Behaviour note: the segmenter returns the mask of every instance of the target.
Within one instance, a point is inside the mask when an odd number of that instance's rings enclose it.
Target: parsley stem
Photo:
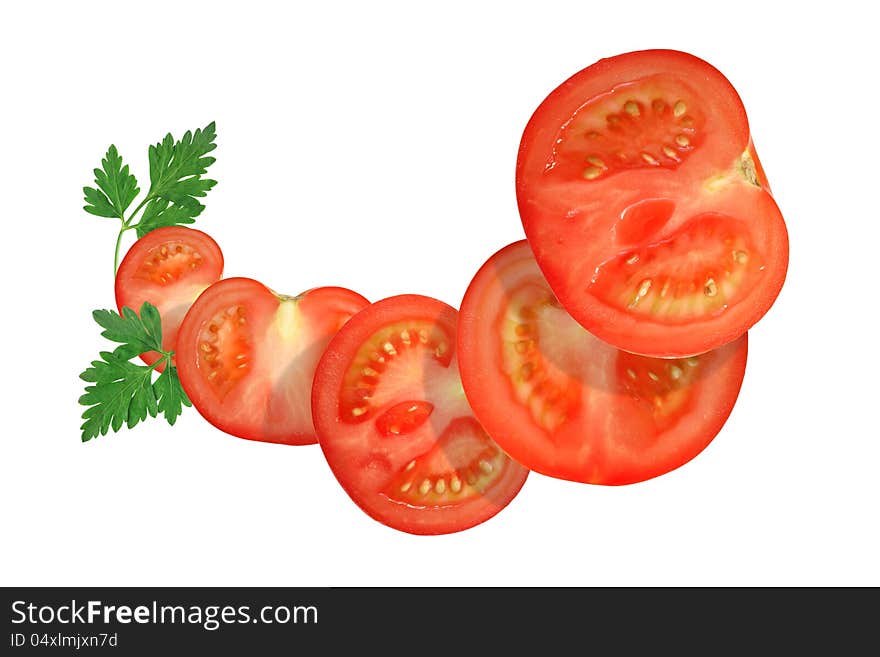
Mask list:
[[[148,202],[154,198],[152,194],[148,193],[147,195],[135,209],[131,214],[126,222],[127,225],[131,223],[132,220]]]
[[[135,217],[148,202],[153,199],[153,195],[148,193],[147,195],[129,216],[128,219],[122,219],[122,224],[116,241],[114,259],[114,280],[118,270],[121,241],[124,233],[126,231],[137,226],[137,223],[133,226],[130,224]]]
[[[128,228],[127,224],[124,221],[119,231],[117,238],[115,247],[114,264],[114,280],[118,270],[119,262],[119,255],[122,237],[124,233]]]

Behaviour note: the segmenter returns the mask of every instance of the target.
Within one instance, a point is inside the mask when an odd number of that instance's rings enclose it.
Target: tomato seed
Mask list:
[[[677,162],[680,160],[675,150],[668,146],[663,146],[662,149],[663,153],[669,158]]]

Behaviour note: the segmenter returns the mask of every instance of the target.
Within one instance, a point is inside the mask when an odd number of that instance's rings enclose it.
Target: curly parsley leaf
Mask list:
[[[111,145],[102,161],[102,169],[94,169],[95,181],[97,188],[87,186],[83,188],[84,198],[87,204],[84,208],[89,213],[103,217],[124,219],[124,214],[140,191],[135,176],[129,172],[129,165],[124,165],[115,145]]]
[[[123,425],[132,428],[149,417],[155,417],[160,414],[173,426],[182,411],[182,407],[191,405],[180,383],[176,369],[172,364],[173,352],[162,350],[161,320],[158,310],[148,302],[144,302],[139,313],[128,307],[124,307],[121,314],[108,310],[97,310],[92,314],[95,320],[103,329],[102,336],[120,344],[113,352],[103,351],[79,377],[89,383],[78,403],[88,407],[82,415],[84,422],[81,427],[83,442],[107,433],[111,429],[116,433]],[[147,351],[158,351],[162,356],[153,366],[134,364],[131,359]],[[154,382],[153,377],[154,369],[162,363],[166,367]]]

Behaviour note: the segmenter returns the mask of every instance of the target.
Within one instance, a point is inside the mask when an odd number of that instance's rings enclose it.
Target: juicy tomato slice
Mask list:
[[[603,60],[569,78],[542,102],[525,128],[519,151],[516,180],[518,204],[525,231],[536,258],[559,301],[575,319],[596,336],[620,348],[645,355],[672,357],[702,353],[736,339],[764,315],[782,288],[788,265],[788,233],[753,146],[745,111],[736,91],[722,74],[706,62],[683,52],[657,50],[630,53]]]
[[[457,313],[452,307],[430,297],[403,295],[379,301],[358,313],[331,341],[317,368],[312,395],[313,414],[321,445],[332,471],[348,494],[369,516],[393,528],[415,534],[439,534],[460,531],[489,519],[509,503],[523,485],[529,471],[509,458],[476,421],[464,394],[458,372],[455,340]]]
[[[595,484],[629,484],[657,476],[681,466],[702,451],[718,433],[733,408],[746,369],[747,335],[714,351],[686,358],[662,359],[632,354],[615,348],[591,335],[561,307],[535,261],[527,242],[521,240],[499,251],[478,271],[463,299],[458,333],[460,369],[464,389],[478,420],[506,452],[530,469],[555,477]]]
[[[187,311],[198,296],[222,275],[224,260],[220,248],[212,238],[203,232],[180,226],[157,228],[135,242],[122,260],[115,279],[115,296],[119,312],[125,305],[138,312],[144,302],[148,301],[158,309],[161,317],[163,350],[175,351],[179,327]],[[161,358],[157,352],[148,352],[140,356],[146,363],[151,365]],[[160,365],[156,369],[160,371],[165,368]]]
[[[259,282],[245,278],[229,278],[216,283],[206,290],[192,306],[180,328],[176,356],[181,384],[195,407],[211,424],[232,435],[253,440],[299,445],[317,443],[310,405],[312,380],[319,358],[331,338],[348,319],[369,302],[352,290],[336,287],[315,288],[295,297],[277,294]]]

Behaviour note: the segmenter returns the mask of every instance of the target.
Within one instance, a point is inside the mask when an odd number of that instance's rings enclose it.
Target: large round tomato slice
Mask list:
[[[198,411],[213,425],[233,435],[248,439],[298,445],[316,443],[310,403],[312,381],[318,360],[330,339],[349,318],[369,303],[361,295],[347,289],[335,287],[314,288],[296,297],[280,295],[255,280],[244,278],[229,278],[216,283],[206,290],[191,307],[180,328],[177,347],[177,365],[182,386]]]
[[[705,448],[721,428],[733,408],[744,375],[747,352],[747,334],[715,351],[681,359],[659,359],[623,352],[592,336],[561,307],[541,272],[526,241],[518,242],[499,251],[477,273],[463,299],[458,335],[461,378],[468,398],[478,420],[508,454],[529,468],[554,477],[595,484],[627,484],[657,476],[683,465]]]
[[[404,295],[382,300],[361,311],[332,339],[319,364],[313,387],[313,413],[322,449],[335,476],[354,501],[369,515],[390,527],[416,534],[440,534],[462,530],[489,519],[507,505],[521,488],[529,472],[506,455],[475,420],[464,394],[458,372],[455,337],[457,312],[436,299],[415,295]]]
[[[524,130],[517,165],[516,185],[520,214],[535,257],[560,302],[576,320],[600,338],[630,352],[656,356],[685,356],[704,352],[738,338],[765,314],[779,293],[787,271],[788,243],[786,228],[752,144],[745,110],[735,90],[723,75],[707,63],[683,52],[657,50],[629,53],[601,61],[569,78],[542,102]]]
[[[122,260],[115,279],[115,295],[119,312],[125,305],[138,312],[143,303],[148,301],[158,309],[161,317],[163,350],[175,351],[179,326],[189,308],[201,292],[221,277],[224,263],[222,252],[214,240],[204,232],[180,226],[157,228],[135,242]],[[151,365],[161,358],[157,352],[148,352],[141,356],[146,363]],[[165,366],[160,364],[156,369],[161,371]]]

